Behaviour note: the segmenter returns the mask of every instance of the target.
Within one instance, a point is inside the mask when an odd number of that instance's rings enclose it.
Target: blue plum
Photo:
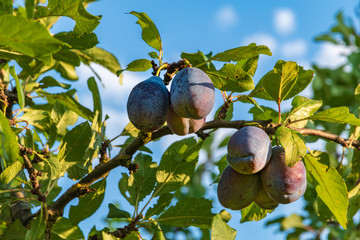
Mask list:
[[[205,72],[197,68],[184,68],[176,74],[171,84],[170,92],[171,104],[177,114],[184,118],[201,119],[205,118],[211,111],[214,105],[215,99],[215,90],[212,82]]]
[[[246,207],[252,203],[258,194],[262,187],[261,184],[260,175],[258,174],[247,175],[239,173],[231,168],[232,167],[228,166],[224,170],[219,181],[217,189],[217,194],[220,204],[226,208],[234,210],[239,210]]]
[[[307,184],[306,177],[306,170],[304,165],[302,161],[299,161],[291,167],[287,166],[285,160],[285,152],[284,148],[278,146],[273,148],[272,152],[272,156],[269,162],[265,168],[260,172],[261,180],[264,189],[269,196],[274,200],[280,203],[285,204],[293,202],[300,198],[305,192]]]
[[[228,150],[227,159],[228,162],[232,168],[240,173],[245,174],[253,174],[258,172],[264,168],[269,161],[271,156],[272,148],[271,142],[268,136],[265,131],[260,128],[252,126],[247,126],[242,128],[232,135],[228,142],[227,149]]]
[[[254,200],[255,203],[260,207],[264,209],[273,209],[277,207],[280,204],[271,198],[269,196],[266,192],[264,188],[262,187],[257,196]]]
[[[180,116],[174,111],[172,107],[171,106],[168,114],[167,123],[167,124],[170,129],[174,134],[179,135],[187,135],[187,134],[196,132],[202,127],[205,122],[205,118],[201,119],[197,119],[185,118]]]
[[[168,113],[170,106],[170,99],[169,92],[166,87],[161,78],[156,76],[153,76],[148,79],[137,84],[132,90],[129,96],[127,103],[127,111],[130,122],[137,128],[142,131],[151,132],[156,130],[163,126],[167,118]]]

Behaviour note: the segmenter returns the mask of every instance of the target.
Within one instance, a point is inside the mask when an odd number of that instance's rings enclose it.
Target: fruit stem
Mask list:
[[[169,65],[166,63],[163,64],[158,68],[156,72],[156,76],[159,76],[162,69],[163,71],[164,68],[168,68]]]
[[[281,122],[281,111],[280,100],[279,98],[278,107],[278,123],[280,126]]]

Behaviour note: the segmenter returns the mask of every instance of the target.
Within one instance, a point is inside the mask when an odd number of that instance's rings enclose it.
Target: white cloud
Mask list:
[[[218,26],[223,28],[226,27],[231,27],[237,23],[238,17],[236,11],[233,7],[229,5],[225,5],[217,11],[215,18],[216,22]]]
[[[268,46],[271,52],[273,53],[276,51],[277,45],[276,40],[270,35],[262,33],[255,33],[255,34],[245,37],[245,39],[243,41],[244,44],[247,45],[251,43],[255,43],[258,45],[264,45]]]
[[[350,49],[344,46],[336,45],[329,43],[325,43],[321,45],[320,49],[316,55],[315,56],[314,60],[316,64],[322,67],[324,67],[335,68],[340,66],[345,63],[346,63],[347,60],[346,55],[348,55],[351,51]]]
[[[302,56],[306,53],[307,49],[307,44],[303,39],[299,39],[291,42],[286,42],[286,43],[282,45],[282,55],[286,57],[297,57]]]
[[[292,10],[283,8],[284,9],[277,9],[274,14],[274,23],[276,31],[281,34],[288,34],[294,31],[296,23],[295,19],[295,15],[293,11]]]

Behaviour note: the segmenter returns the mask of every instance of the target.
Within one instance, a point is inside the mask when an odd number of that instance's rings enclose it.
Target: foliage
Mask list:
[[[46,7],[42,1],[25,1],[25,6],[14,6],[11,0],[1,0],[0,9],[0,184],[0,239],[84,239],[86,235],[91,239],[141,239],[140,235],[149,234],[154,239],[175,239],[179,231],[194,239],[191,227],[199,228],[202,234],[201,239],[234,239],[237,231],[227,224],[228,218],[213,209],[213,203],[202,180],[205,173],[210,173],[215,184],[226,165],[226,156],[217,160],[212,149],[227,146],[228,136],[215,147],[214,132],[220,128],[239,128],[249,125],[261,126],[270,136],[274,145],[279,144],[285,148],[287,165],[291,166],[298,161],[305,161],[309,181],[305,195],[307,216],[292,215],[272,220],[268,224],[280,224],[280,231],[293,230],[287,237],[296,238],[309,231],[317,238],[325,229],[329,229],[329,238],[354,239],[360,232],[354,216],[359,210],[360,149],[358,107],[360,70],[360,37],[353,26],[346,24],[341,13],[337,16],[337,25],[327,34],[316,39],[349,46],[353,49],[346,64],[334,70],[314,66],[316,76],[313,83],[314,100],[298,95],[313,81],[314,71],[305,69],[294,62],[280,60],[255,84],[253,79],[260,55],[272,55],[268,47],[254,43],[215,53],[182,53],[178,63],[163,63],[162,39],[155,24],[146,13],[131,11],[141,29],[141,38],[154,50],[143,58],[134,60],[123,70],[114,55],[96,46],[99,41],[94,31],[102,19],[86,11],[86,5],[93,1],[49,0]],[[77,99],[76,91],[71,84],[78,79],[75,69],[82,64],[89,65],[93,63],[100,64],[119,76],[120,84],[123,71],[145,72],[152,68],[153,74],[170,80],[179,69],[190,66],[202,69],[211,79],[214,85],[224,96],[224,104],[218,110],[212,121],[208,121],[194,136],[172,143],[158,161],[154,160],[152,151],[143,145],[172,133],[167,126],[152,133],[139,132],[130,122],[119,135],[126,137],[118,154],[111,159],[107,156],[113,139],[107,139],[106,120],[97,81],[94,77],[88,78],[87,85],[93,100],[92,110],[84,106]],[[83,233],[78,224],[92,215],[102,203],[106,195],[107,178],[108,172],[119,166],[127,168],[130,174],[123,173],[118,185],[123,198],[131,205],[132,209],[122,209],[111,203],[106,218],[110,226],[99,231],[95,227],[88,233]],[[241,222],[262,220],[274,211],[263,209],[253,203],[240,211]],[[252,104],[253,121],[232,120],[235,101]],[[52,34],[51,29],[61,15],[75,20],[74,30]],[[320,138],[327,140],[326,153],[306,148],[306,144]],[[63,177],[78,181],[63,192],[58,184]],[[278,110],[257,104],[258,98],[276,102]],[[68,219],[63,216],[65,207],[75,198],[79,198],[78,204],[70,208]],[[290,112],[281,112],[281,102],[292,99]],[[199,153],[202,149],[206,154],[206,162],[199,163]],[[343,146],[344,153],[340,157],[336,150],[337,145]],[[54,79],[53,72],[59,73],[61,77]],[[348,133],[348,140],[338,135]],[[216,69],[214,62],[222,66]],[[354,71],[346,70],[349,65]]]

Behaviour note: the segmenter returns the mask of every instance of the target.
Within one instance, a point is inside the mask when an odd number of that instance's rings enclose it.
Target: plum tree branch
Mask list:
[[[56,216],[62,215],[64,207],[72,200],[84,194],[83,190],[87,188],[98,179],[106,177],[111,170],[119,166],[128,167],[132,164],[132,157],[139,148],[151,141],[155,140],[164,136],[172,134],[171,130],[166,126],[153,133],[140,133],[130,144],[125,147],[123,147],[117,155],[107,162],[104,162],[97,165],[93,171],[87,175],[77,183],[73,185],[54,202],[49,208],[49,214]],[[204,125],[199,131],[222,128],[228,128],[239,129],[245,126],[252,125],[257,125],[262,127],[269,134],[275,134],[276,129],[279,125],[274,123],[270,120],[246,121],[226,121],[218,119],[204,123]],[[320,130],[301,128],[295,128],[289,126],[289,128],[293,129],[304,135],[310,135],[333,141],[346,147],[350,147],[350,139],[345,139],[337,135]],[[360,150],[360,141],[352,141],[352,147]]]

